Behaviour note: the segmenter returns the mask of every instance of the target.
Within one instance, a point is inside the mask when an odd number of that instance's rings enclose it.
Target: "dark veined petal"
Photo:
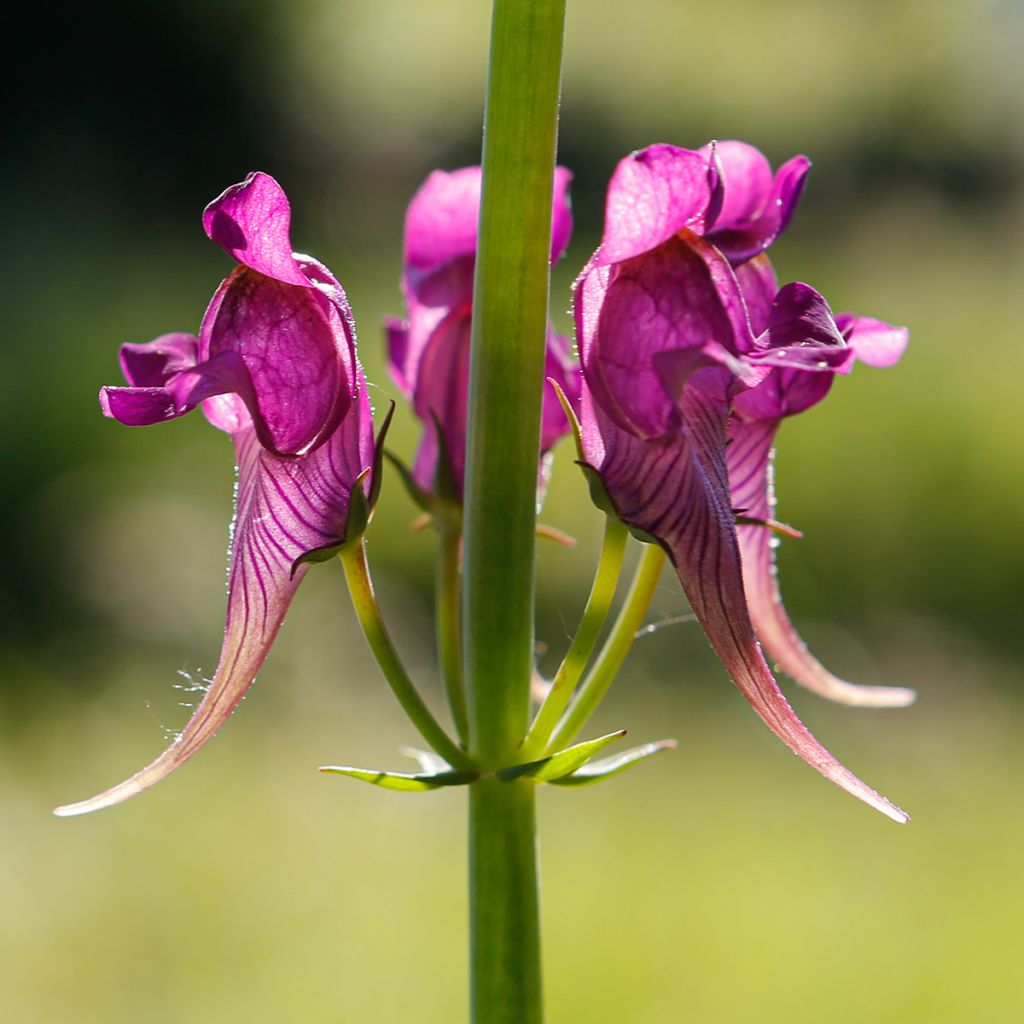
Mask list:
[[[602,450],[586,452],[588,460],[597,467],[623,521],[656,538],[669,554],[695,614],[733,681],[765,724],[799,756],[832,782],[899,823],[907,821],[907,815],[852,774],[812,736],[787,702],[762,655],[749,618],[725,466],[725,428],[728,405],[709,390],[689,386],[684,397],[684,434],[657,442],[638,439],[621,430],[586,399],[582,406],[584,416],[595,415],[598,422],[589,426],[601,435]]]
[[[290,239],[290,205],[284,191],[274,178],[263,172],[253,172],[242,182],[228,188],[204,210],[202,221],[207,235],[239,263],[265,276],[290,284],[306,287],[310,284],[294,257]]]
[[[339,540],[343,534],[351,489],[358,475],[373,464],[372,420],[363,382],[357,401],[332,437],[312,453],[301,458],[281,459],[264,450],[250,427],[233,436],[237,454],[239,476],[230,561],[227,620],[220,658],[212,683],[179,737],[155,761],[127,780],[87,800],[57,808],[56,813],[62,816],[81,814],[117,804],[153,786],[183,764],[217,732],[243,698],[273,643],[291,600],[308,567],[302,564],[292,576],[294,560],[309,550]]]
[[[754,630],[772,660],[797,682],[818,695],[841,704],[873,708],[908,706],[915,698],[915,692],[908,688],[858,685],[839,678],[825,668],[810,652],[790,620],[782,601],[774,552],[779,540],[769,528],[756,525],[738,525],[737,532],[743,571],[743,582]],[[749,423],[734,418],[730,423],[730,444],[726,450],[733,507],[752,519],[769,520],[774,517],[775,499],[772,472],[772,448],[779,424],[778,419]]]
[[[683,228],[703,235],[706,226],[717,214],[720,198],[718,173],[706,154],[659,143],[636,152],[619,162],[609,184],[604,235],[590,266],[606,266],[655,249]]]

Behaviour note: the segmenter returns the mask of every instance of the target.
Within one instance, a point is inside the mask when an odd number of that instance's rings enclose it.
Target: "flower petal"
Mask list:
[[[724,364],[735,372],[742,367],[736,358],[754,343],[739,286],[727,262],[715,248],[687,230],[673,236],[652,251],[620,262],[597,279],[600,297],[584,283],[576,294],[582,305],[581,355],[589,386],[606,412],[624,428],[639,436],[656,438],[678,430],[680,393],[690,374],[704,366]],[[598,299],[601,311],[595,322],[586,313]],[[602,268],[588,272],[588,279]]]
[[[99,400],[103,414],[127,426],[144,426],[179,417],[190,410],[180,408],[173,395],[165,387],[120,387],[104,386],[99,393]]]
[[[831,673],[812,655],[789,619],[782,601],[774,553],[779,541],[769,528],[755,525],[739,525],[737,529],[743,572],[743,581],[754,630],[772,660],[798,683],[822,697],[846,705],[875,708],[908,706],[916,698],[913,690],[901,687],[867,686],[847,682]],[[753,518],[767,520],[774,518],[775,499],[772,475],[772,447],[778,426],[778,420],[744,423],[734,418],[730,424],[730,440],[727,455],[733,507]]]
[[[212,683],[181,734],[162,755],[131,778],[87,800],[57,808],[58,816],[77,815],[117,804],[151,787],[182,765],[214,735],[244,697],[277,634],[291,600],[308,566],[302,565],[291,575],[295,559],[308,550],[339,540],[344,531],[351,487],[361,472],[373,464],[372,420],[363,381],[356,405],[327,442],[312,453],[299,459],[281,459],[263,450],[251,428],[233,436],[238,458],[239,478],[230,563],[227,619],[220,659]]]
[[[828,369],[838,373],[848,368],[853,356],[832,316],[830,308],[820,293],[810,286],[801,282],[793,282],[780,289],[773,301],[766,330],[758,339],[759,350],[750,357],[773,366],[786,366],[799,369]]]
[[[413,271],[417,281],[461,257],[476,255],[482,175],[480,166],[471,166],[449,172],[437,170],[432,173],[417,192],[409,206],[405,224],[405,260],[407,273]],[[551,259],[553,263],[564,251],[572,231],[572,217],[568,199],[568,188],[573,175],[565,167],[556,167],[553,181],[552,234]]]
[[[202,325],[200,351],[211,361],[228,352],[240,357],[251,378],[252,392],[243,395],[263,446],[278,454],[299,454],[313,449],[332,433],[351,403],[351,329],[336,305],[304,278],[306,286],[298,287],[239,266],[216,295]]]
[[[218,244],[239,263],[268,277],[291,284],[308,287],[309,283],[294,257],[290,240],[290,205],[284,191],[274,178],[264,172],[253,172],[241,183],[231,186],[207,206],[203,214],[203,226],[209,238]]]
[[[154,388],[163,386],[172,375],[195,366],[197,361],[198,339],[193,335],[181,331],[160,336],[148,343],[129,343],[122,345],[119,354],[120,365],[125,378],[131,386]]]
[[[869,317],[859,317],[851,313],[841,313],[836,316],[836,322],[855,354],[857,359],[871,366],[883,368],[896,364],[902,356],[909,339],[909,331],[904,327],[897,327]]]
[[[440,424],[457,490],[461,496],[464,481],[466,434],[468,402],[471,317],[462,311],[456,311],[443,320],[432,333],[421,360],[414,397],[414,409],[426,428],[413,467],[413,479],[427,493],[433,492],[439,447],[435,423]]]
[[[723,208],[707,236],[736,265],[764,251],[787,227],[802,193],[811,162],[804,156],[794,157],[782,166],[772,180],[769,163],[757,149],[742,142],[728,141],[717,143],[717,154],[722,170]]]
[[[634,153],[620,161],[609,184],[604,235],[592,266],[605,266],[655,249],[685,227],[700,235],[717,210],[719,199],[718,172],[705,154],[660,143]]]
[[[603,461],[596,465],[623,521],[656,538],[668,552],[698,620],[734,682],[761,719],[792,750],[826,778],[897,822],[906,822],[907,815],[852,774],[812,736],[786,701],[763,657],[749,619],[725,467],[726,402],[691,386],[684,397],[685,436],[655,442],[639,440],[620,430],[596,408],[604,446]]]
[[[734,406],[738,414],[746,420],[772,420],[802,412],[821,401],[830,390],[835,373],[847,373],[854,358],[853,349],[847,345],[823,297],[814,289],[802,283],[788,284],[776,293],[770,304],[766,303],[766,288],[774,276],[763,254],[737,269],[737,276],[752,314],[765,328],[756,341],[760,349],[748,357],[753,365],[774,367],[761,382],[736,396]]]

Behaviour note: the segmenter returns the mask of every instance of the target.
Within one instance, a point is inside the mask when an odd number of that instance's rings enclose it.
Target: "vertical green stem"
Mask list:
[[[471,1003],[473,1024],[539,1024],[543,1019],[540,964],[539,901],[535,831],[535,784],[527,780],[504,782],[492,777],[470,785],[470,837]]]
[[[436,595],[436,628],[439,659],[446,692],[457,734],[463,743],[468,743],[469,728],[462,662],[461,609],[461,575],[460,570],[461,532],[440,523]]]
[[[471,749],[483,768],[498,768],[511,757],[527,731],[534,655],[534,552],[541,403],[548,303],[552,200],[565,0],[494,0],[483,148],[483,181],[474,292],[464,516],[465,529],[463,628]],[[543,1020],[533,783],[502,783],[492,777],[472,784],[470,796],[471,997],[474,1024],[539,1024]]]
[[[483,146],[483,184],[474,290],[465,504],[464,630],[472,748],[485,767],[499,765],[515,750],[526,731],[534,653],[534,550],[541,405],[548,306],[553,177],[565,0],[495,0]]]
[[[549,744],[549,750],[559,749],[571,743],[596,709],[622,664],[645,617],[666,560],[665,552],[655,544],[644,545],[631,585],[615,623],[601,651],[582,684],[574,703]]]

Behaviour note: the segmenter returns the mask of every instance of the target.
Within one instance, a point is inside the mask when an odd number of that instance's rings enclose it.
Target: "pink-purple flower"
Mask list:
[[[414,482],[426,495],[435,495],[438,470],[447,465],[456,501],[461,500],[464,477],[472,300],[481,186],[481,167],[473,166],[450,171],[434,171],[410,202],[405,221],[403,287],[408,313],[406,321],[390,320],[386,323],[390,374],[403,394],[410,402],[425,428],[411,469]],[[568,196],[571,173],[560,166],[555,169],[551,253],[552,263],[564,252],[573,228]],[[570,395],[578,396],[578,377],[565,338],[548,329],[545,375]],[[570,427],[552,386],[546,382],[542,407],[541,452],[547,452]]]
[[[850,772],[811,735],[784,698],[763,656],[757,633],[770,619],[748,603],[746,583],[757,600],[765,577],[760,545],[770,555],[767,525],[743,525],[744,536],[760,538],[742,551],[736,525],[737,504],[746,517],[769,519],[767,456],[771,443],[757,447],[752,429],[748,458],[735,457],[747,444],[743,425],[771,423],[822,398],[835,374],[847,372],[855,356],[880,365],[897,359],[906,336],[874,321],[836,321],[821,294],[802,282],[776,289],[764,251],[786,226],[801,194],[809,163],[796,156],[773,174],[762,154],[744,143],[728,142],[693,151],[660,145],[632,154],[619,164],[609,186],[605,229],[601,245],[577,282],[575,309],[584,380],[580,418],[585,459],[600,476],[616,514],[638,534],[665,547],[703,629],[733,679],[759,716],[791,749],[829,779],[897,821],[906,816]],[[779,638],[768,628],[760,639],[771,648]],[[807,682],[806,666],[791,662],[797,676]],[[778,593],[769,594],[778,620]]]
[[[129,425],[145,425],[180,416],[200,405],[209,422],[230,434],[237,456],[238,482],[230,557],[226,626],[219,662],[209,688],[180,735],[156,760],[129,779],[87,800],[58,809],[61,814],[82,813],[118,803],[152,786],[184,763],[217,731],[244,696],[265,659],[307,565],[300,560],[311,551],[345,541],[354,487],[369,495],[374,457],[371,410],[355,352],[354,324],[344,291],[326,267],[309,257],[292,252],[290,240],[290,205],[276,180],[256,172],[212,202],[202,216],[206,233],[240,264],[218,288],[204,316],[198,337],[182,333],[166,334],[147,344],[127,344],[121,348],[121,365],[129,386],[103,388],[99,396],[104,413]]]

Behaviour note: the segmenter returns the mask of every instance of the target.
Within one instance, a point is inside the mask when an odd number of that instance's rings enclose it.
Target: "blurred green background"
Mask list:
[[[275,173],[293,199],[295,246],[326,261],[349,290],[378,407],[394,393],[382,366],[380,316],[397,312],[403,206],[428,171],[477,161],[489,15],[483,0],[362,2],[217,0],[205,4],[117,3],[57,15],[9,54],[3,181],[5,349],[0,378],[3,451],[0,618],[0,982],[6,1019],[19,1022],[453,1022],[465,1017],[464,794],[392,795],[314,772],[325,761],[400,767],[399,744],[414,741],[363,648],[335,566],[310,574],[254,690],[221,736],[180,774],[143,798],[89,819],[56,821],[49,808],[105,787],[149,761],[187,717],[183,674],[209,672],[219,650],[233,465],[228,441],[196,415],[147,432],[123,429],[99,416],[96,388],[117,381],[116,345],[195,327],[228,261],[200,232],[203,205],[255,167]],[[720,2],[569,0],[560,160],[574,170],[575,242],[555,274],[553,313],[564,318],[570,282],[596,242],[607,176],[626,151],[659,140],[695,148],[711,137],[749,139],[778,162],[801,150],[816,163],[802,209],[773,255],[781,278],[812,281],[834,304],[911,326],[912,344],[900,366],[840,380],[826,404],[784,426],[777,471],[781,516],[806,532],[781,551],[787,605],[819,656],[850,679],[917,686],[917,706],[889,713],[837,709],[789,687],[796,709],[832,751],[915,817],[902,829],[835,790],[787,753],[745,707],[693,624],[667,625],[641,641],[594,728],[627,726],[636,741],[676,735],[680,748],[602,788],[541,794],[545,953],[552,1022],[1010,1023],[1024,1019],[1019,937],[1024,926],[1021,631],[1024,495],[1020,388],[1024,206],[1024,7],[1013,0]],[[432,537],[408,531],[415,512],[391,477],[369,543],[383,603],[408,663],[436,699],[430,615]],[[600,523],[563,448],[544,518],[581,539],[576,550],[541,547],[538,634],[551,667],[582,607]],[[666,576],[652,619],[686,613],[678,587]],[[403,410],[394,444],[411,453],[416,429]]]

